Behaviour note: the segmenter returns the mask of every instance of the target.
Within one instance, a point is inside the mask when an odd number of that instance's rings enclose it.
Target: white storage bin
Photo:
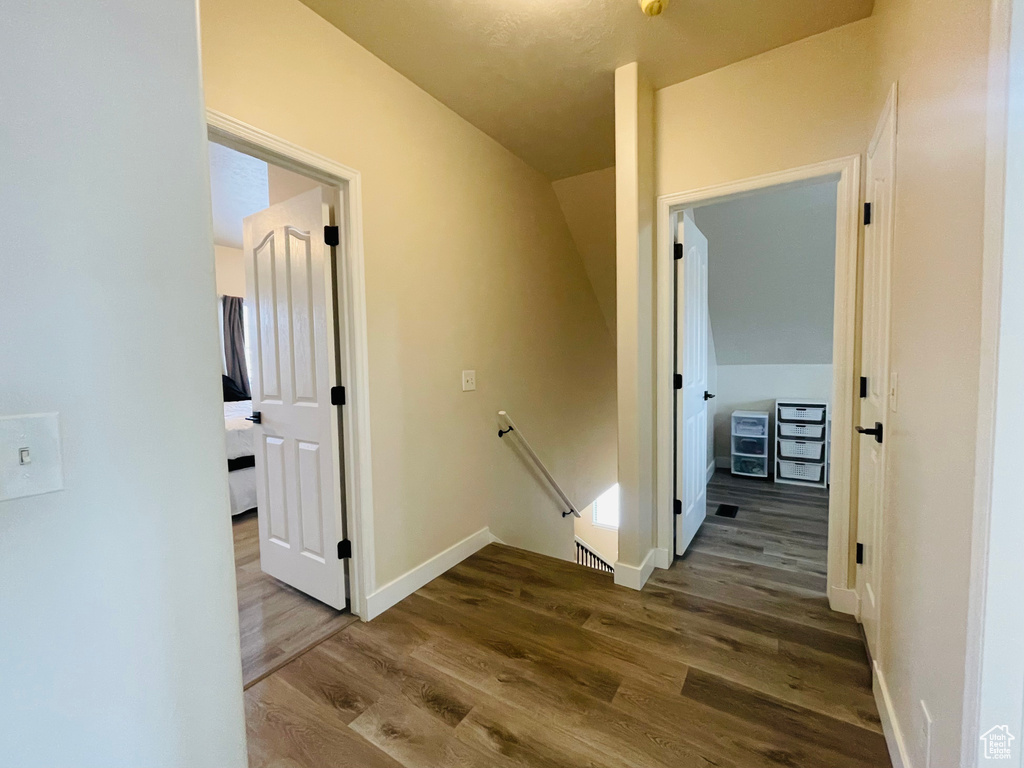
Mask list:
[[[822,439],[825,429],[825,425],[797,424],[791,424],[780,422],[778,425],[780,435],[784,437],[802,438],[818,440]]]
[[[781,478],[786,479],[817,483],[821,482],[824,465],[818,464],[779,460],[779,474]]]
[[[758,437],[767,436],[768,420],[748,417],[738,417],[733,417],[733,433],[737,435]]]
[[[767,457],[755,457],[735,456],[732,457],[732,470],[733,474],[746,475],[760,477],[767,477]]]
[[[779,405],[779,415],[783,420],[790,421],[815,422],[824,422],[825,408],[821,407],[793,406]]]
[[[767,441],[767,437],[753,437],[738,435],[732,437],[733,444],[731,453],[736,454],[742,454],[750,456],[767,456],[768,448]]]
[[[779,440],[779,456],[781,457],[814,461],[822,461],[824,453],[825,444],[822,442],[813,442],[789,440]]]

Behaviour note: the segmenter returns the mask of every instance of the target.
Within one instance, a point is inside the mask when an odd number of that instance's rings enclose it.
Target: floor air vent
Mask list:
[[[738,506],[727,504],[720,504],[714,515],[729,518],[735,518],[739,510]]]

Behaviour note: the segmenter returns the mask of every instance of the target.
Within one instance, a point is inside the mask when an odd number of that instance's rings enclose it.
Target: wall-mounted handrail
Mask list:
[[[562,512],[563,518],[571,514],[578,518],[581,516],[576,507],[561,488],[521,432],[508,415],[506,411],[498,411],[499,423],[504,424],[505,429],[499,428],[498,433],[499,439],[513,431],[520,444],[564,504],[569,510]]]

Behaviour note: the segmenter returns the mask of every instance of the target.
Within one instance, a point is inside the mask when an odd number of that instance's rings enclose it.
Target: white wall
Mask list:
[[[214,247],[215,257],[215,274],[216,286],[218,295],[245,297],[246,293],[246,284],[243,251],[238,248],[218,244]]]
[[[573,558],[573,522],[561,517],[559,506],[497,431],[497,410],[506,409],[573,500],[593,497],[615,482],[615,370],[613,343],[549,180],[362,48],[297,0],[202,0],[203,87],[210,107],[357,170],[361,173],[368,330],[376,586],[386,584],[486,526],[510,544],[565,558]],[[477,391],[461,392],[461,370],[476,369]]]
[[[779,364],[817,364],[832,363],[836,232],[836,180],[771,189],[732,200],[695,208],[694,219],[709,243],[708,298],[710,321],[715,330],[719,363],[726,365]]]
[[[708,324],[707,363],[707,388],[709,392],[717,396],[707,402],[707,415],[708,443],[707,454],[709,466],[715,459],[715,426],[718,412],[725,410],[721,404],[721,396],[719,384],[718,362],[713,329],[709,319]]]
[[[731,431],[731,413],[735,410],[767,411],[770,415],[770,434],[774,434],[774,410],[775,400],[789,397],[830,401],[832,388],[832,365],[718,365],[717,406],[718,410],[714,422],[714,453],[717,465],[721,467],[729,466]],[[774,441],[770,441],[770,455],[774,458]]]
[[[0,763],[16,767],[246,766],[237,609],[220,392],[212,230],[194,6],[190,3],[114,0],[101,4],[56,0],[48,3],[7,3],[1,33],[0,102],[17,107],[0,113],[0,230],[5,234],[0,259],[0,415],[59,411],[64,471],[64,491],[0,503]]]

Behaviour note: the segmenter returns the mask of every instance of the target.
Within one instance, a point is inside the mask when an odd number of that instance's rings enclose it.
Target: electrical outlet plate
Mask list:
[[[475,370],[462,370],[462,391],[476,391],[476,375]]]

